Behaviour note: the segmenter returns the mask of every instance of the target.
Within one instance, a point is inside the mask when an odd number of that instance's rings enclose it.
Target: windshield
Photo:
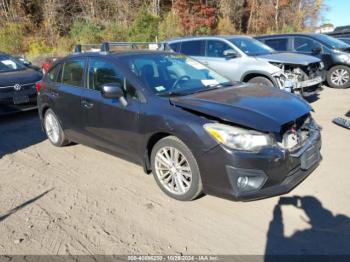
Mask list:
[[[251,38],[243,37],[236,37],[238,38],[233,38],[228,40],[247,55],[250,56],[264,55],[273,53],[275,50],[257,40]]]
[[[142,55],[132,55],[121,58],[128,66],[133,73],[138,77],[152,90],[157,94],[184,94],[197,92],[211,88],[218,88],[224,86],[231,85],[230,81],[202,64],[186,56],[178,54],[146,54]]]
[[[24,69],[25,67],[22,63],[15,59],[10,57],[0,57],[0,72],[15,71]]]
[[[350,48],[350,45],[340,40],[333,37],[328,36],[328,35],[319,34],[314,36],[321,41],[329,47],[333,49],[337,49],[341,50]]]

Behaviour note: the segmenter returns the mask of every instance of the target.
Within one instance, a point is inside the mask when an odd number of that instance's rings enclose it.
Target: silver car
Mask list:
[[[168,46],[174,51],[190,56],[213,69],[232,80],[237,81],[253,83],[260,83],[269,86],[274,86],[304,96],[310,96],[318,92],[324,79],[324,66],[320,59],[310,56],[292,53],[278,52],[272,49],[266,45],[248,36],[212,36],[208,37],[200,37],[180,38],[167,41]]]

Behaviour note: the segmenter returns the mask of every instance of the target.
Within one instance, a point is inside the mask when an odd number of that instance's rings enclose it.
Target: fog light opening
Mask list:
[[[244,189],[248,186],[249,182],[249,178],[246,176],[239,176],[237,180],[237,185],[239,189]]]

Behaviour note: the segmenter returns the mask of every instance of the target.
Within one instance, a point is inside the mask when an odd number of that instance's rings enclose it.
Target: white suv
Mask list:
[[[324,79],[324,66],[320,59],[310,56],[298,54],[277,52],[266,45],[248,36],[212,36],[208,37],[199,37],[181,38],[167,41],[168,46],[174,51],[190,56],[234,81],[254,83],[260,83],[269,86],[274,86],[298,94],[305,96],[309,96],[318,92]]]

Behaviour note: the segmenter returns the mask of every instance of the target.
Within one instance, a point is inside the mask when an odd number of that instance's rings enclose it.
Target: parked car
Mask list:
[[[190,56],[232,80],[253,83],[259,83],[269,86],[273,86],[305,96],[315,95],[320,89],[320,86],[323,81],[323,65],[319,59],[309,56],[301,55],[290,53],[278,53],[269,47],[250,37],[246,36],[228,36],[224,37],[199,37],[183,38],[167,41],[168,44],[172,50]]]
[[[337,38],[340,40],[350,45],[350,37],[346,38]]]
[[[179,200],[192,200],[203,192],[218,196],[236,200],[253,200],[286,193],[296,186],[310,174],[320,162],[320,149],[321,143],[320,130],[310,114],[311,108],[308,103],[294,95],[275,88],[270,88],[255,84],[232,83],[226,78],[200,63],[184,55],[168,52],[139,50],[135,51],[76,53],[57,62],[37,85],[39,113],[43,127],[51,143],[58,147],[66,145],[72,141],[90,146],[123,157],[142,165],[147,173],[151,172],[160,188],[168,195]]]
[[[36,98],[37,96],[35,87],[35,83],[41,80],[42,74],[38,72],[33,69],[26,66],[17,59],[7,54],[1,53],[0,56],[0,115],[29,110],[35,109],[37,105]]]
[[[293,34],[271,35],[257,37],[257,39],[270,46],[278,51],[286,51],[312,55],[323,60],[323,62],[327,71],[327,82],[330,87],[337,88],[346,88],[350,87],[350,45],[344,42],[330,36],[322,34],[313,34]]]

